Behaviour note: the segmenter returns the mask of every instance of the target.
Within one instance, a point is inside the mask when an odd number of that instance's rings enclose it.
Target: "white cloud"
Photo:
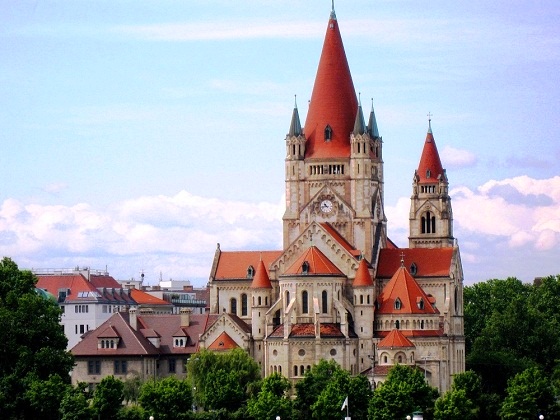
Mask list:
[[[476,155],[469,151],[463,149],[459,149],[446,145],[441,151],[440,153],[443,165],[446,169],[475,166],[477,160]]]

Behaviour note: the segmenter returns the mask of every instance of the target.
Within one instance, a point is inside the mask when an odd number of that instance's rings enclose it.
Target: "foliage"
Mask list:
[[[557,404],[555,400],[550,380],[539,368],[530,368],[518,374],[508,381],[507,395],[503,403],[500,414],[503,419],[510,419],[537,418],[538,414],[543,414],[547,419],[552,413],[557,414]]]
[[[71,354],[66,351],[67,339],[59,324],[61,311],[56,302],[44,298],[35,292],[36,277],[29,271],[20,271],[17,265],[9,258],[3,258],[0,263],[0,332],[0,403],[2,410],[3,418],[34,417],[33,408],[26,399],[27,391],[37,381],[48,381],[50,375],[57,375],[65,381],[69,382],[68,372],[72,369],[74,363]]]
[[[253,418],[257,420],[264,420],[273,419],[279,416],[284,419],[291,418],[292,412],[292,402],[289,395],[291,384],[288,379],[278,373],[274,373],[262,380],[261,389],[256,395],[251,396],[247,403],[247,413]]]
[[[121,408],[117,415],[116,420],[145,420],[148,416],[147,417],[144,410],[141,406],[133,405],[131,406],[125,406]]]
[[[467,396],[465,390],[461,389],[457,390],[452,389],[446,393],[436,401],[435,405],[434,416],[435,420],[473,420],[477,418],[475,406],[471,400]]]
[[[204,350],[188,361],[188,377],[195,391],[195,403],[201,405],[208,410],[214,410],[227,409],[235,412],[245,405],[248,398],[251,387],[260,380],[260,369],[257,363],[242,349],[235,349],[224,353],[216,353]]]
[[[369,406],[369,418],[375,420],[386,420],[398,418],[404,418],[408,415],[417,410],[421,410],[424,414],[424,418],[429,418],[433,410],[435,402],[438,396],[438,392],[436,388],[429,386],[426,382],[422,373],[417,369],[404,365],[396,365],[389,371],[386,381],[379,386],[373,393],[373,397]]]
[[[86,396],[86,390],[87,384],[83,383],[79,383],[76,387],[72,387],[68,388],[61,401],[60,408],[61,420],[91,420],[93,417],[93,413],[89,406],[89,403]]]
[[[59,410],[62,399],[66,392],[71,389],[71,385],[67,383],[57,374],[49,376],[48,380],[35,380],[30,382],[25,395],[25,399],[29,405],[29,413],[33,413],[33,417],[48,420],[58,420],[60,416]]]
[[[98,418],[114,418],[122,406],[123,398],[123,389],[124,385],[122,381],[111,375],[104,378],[101,381],[96,387],[94,392],[91,406]]]
[[[141,385],[142,387],[142,382],[139,377],[135,376],[125,380],[123,390],[123,396],[125,403],[137,403],[140,391]]]
[[[152,415],[159,420],[166,420],[187,418],[193,402],[191,389],[187,381],[178,379],[173,376],[158,380],[151,380],[144,383],[140,390],[139,402],[144,409],[147,416]]]

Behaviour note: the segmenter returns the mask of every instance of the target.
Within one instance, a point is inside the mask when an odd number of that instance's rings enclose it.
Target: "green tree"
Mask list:
[[[68,390],[72,388],[71,385],[66,382],[57,374],[49,376],[48,380],[36,380],[31,382],[27,389],[25,397],[29,405],[29,413],[33,413],[33,417],[48,420],[58,420],[60,416],[59,410],[62,399]]]
[[[436,388],[429,386],[426,382],[422,373],[417,369],[404,365],[396,365],[389,371],[386,381],[379,386],[374,392],[369,407],[369,418],[375,420],[388,420],[404,418],[416,410],[421,410],[424,414],[424,418],[428,418],[432,415],[435,402],[438,397],[438,392]]]
[[[436,400],[434,412],[434,418],[437,420],[472,420],[477,419],[476,409],[473,403],[467,396],[465,390],[461,389],[457,390],[452,389],[447,392],[441,397]]]
[[[79,383],[76,387],[69,387],[63,397],[60,406],[60,420],[92,420],[93,414],[86,396],[87,392],[86,391],[87,384],[83,383]]]
[[[122,381],[111,375],[104,378],[101,381],[96,387],[94,391],[91,405],[95,415],[99,418],[115,418],[122,406],[123,398],[123,391],[124,385]]]
[[[192,405],[192,392],[190,386],[187,381],[178,379],[173,376],[158,380],[151,380],[144,383],[140,390],[139,403],[145,411],[148,416],[152,415],[159,420],[183,419],[187,418]]]
[[[253,418],[257,420],[266,420],[273,419],[279,416],[283,419],[289,419],[292,415],[292,402],[289,395],[291,384],[288,379],[278,373],[274,373],[263,379],[260,390],[257,394],[250,397],[247,403],[247,413]]]
[[[123,395],[125,403],[137,403],[140,391],[141,385],[142,387],[142,382],[139,377],[135,376],[134,377],[124,380]]]
[[[557,408],[550,379],[539,368],[530,368],[516,375],[508,382],[507,395],[504,401],[500,413],[502,419],[531,419],[536,418],[541,412],[547,419],[552,413],[556,414]]]
[[[69,374],[74,364],[72,355],[66,351],[67,340],[60,325],[61,310],[54,301],[46,299],[35,292],[36,277],[29,271],[20,271],[17,265],[9,258],[3,258],[0,263],[0,332],[0,402],[3,418],[8,419],[24,417],[29,418],[35,416],[34,409],[26,399],[27,392],[35,381],[48,381],[50,375],[57,375],[65,381],[69,382]]]
[[[260,379],[260,369],[257,363],[243,350],[238,348],[224,353],[216,353],[206,350],[202,351],[188,361],[188,378],[192,385],[195,393],[195,402],[208,410],[214,410],[227,409],[231,411],[236,411],[244,407],[249,396],[249,391]]]

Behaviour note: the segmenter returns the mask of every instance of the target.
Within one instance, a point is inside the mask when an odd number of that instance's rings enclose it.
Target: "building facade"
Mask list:
[[[390,366],[397,363],[413,365],[423,369],[427,380],[442,391],[449,389],[454,374],[464,371],[463,300],[463,275],[459,249],[453,234],[453,221],[447,176],[440,160],[430,122],[418,168],[413,175],[408,248],[398,248],[387,236],[387,220],[384,210],[384,176],[383,145],[373,108],[366,119],[355,91],[336,16],[332,9],[305,123],[301,125],[297,103],[294,109],[286,139],[285,174],[286,208],[283,218],[283,249],[272,251],[223,251],[218,243],[209,279],[209,310],[217,318],[200,337],[200,346],[209,348],[220,342],[246,349],[260,365],[264,376],[277,371],[295,382],[320,359],[334,360],[353,374],[367,374],[374,385],[384,380]]]

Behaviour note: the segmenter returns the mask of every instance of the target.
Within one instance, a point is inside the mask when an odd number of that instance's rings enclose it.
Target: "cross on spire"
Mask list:
[[[430,112],[428,112],[428,115],[427,113],[429,124],[429,128],[428,132],[430,133],[432,132],[431,125],[431,117],[434,115]]]
[[[401,252],[401,267],[404,267],[404,252]]]

